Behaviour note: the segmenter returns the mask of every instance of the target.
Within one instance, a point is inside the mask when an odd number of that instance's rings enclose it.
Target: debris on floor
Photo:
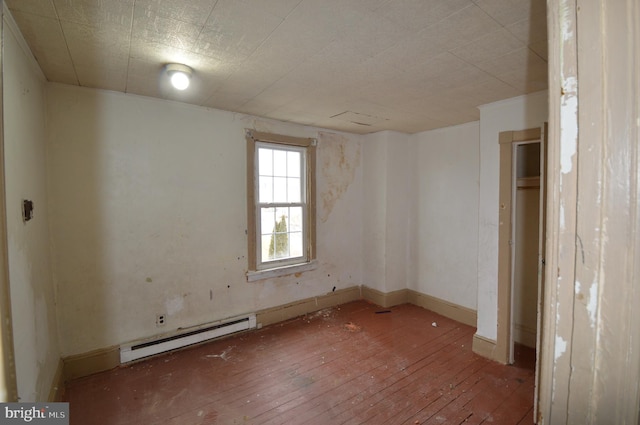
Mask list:
[[[394,306],[391,314],[380,316],[374,313],[388,308],[356,301],[319,313],[310,325],[300,318],[266,326],[262,330],[236,334],[140,361],[124,367],[67,382],[64,396],[74,412],[71,424],[106,425],[159,424],[158,417],[171,418],[164,421],[178,425],[213,424],[331,424],[351,421],[369,425],[402,423],[406,425],[449,422],[461,425],[483,422],[488,425],[522,422],[533,424],[533,393],[535,377],[535,350],[527,347],[515,348],[523,356],[512,367],[496,364],[472,353],[471,346],[477,329],[445,320],[445,329],[439,330],[441,317],[417,305]],[[438,325],[432,330],[427,329],[433,321]],[[336,407],[327,408],[323,400]]]
[[[347,331],[353,332],[357,332],[361,330],[361,327],[351,322],[348,323],[344,325],[346,326],[344,326]]]
[[[437,327],[438,326],[436,322],[432,322],[432,327]]]
[[[229,347],[220,354],[211,354],[204,356],[207,358],[220,358],[224,360],[225,361],[227,361],[228,357],[228,353],[235,347],[232,346],[230,347]]]
[[[333,309],[331,308],[326,308],[312,313],[306,314],[303,318],[307,323],[311,323],[312,320],[319,318],[326,320],[330,319],[333,313]]]

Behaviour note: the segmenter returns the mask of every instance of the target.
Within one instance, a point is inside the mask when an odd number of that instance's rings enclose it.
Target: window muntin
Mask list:
[[[313,197],[314,184],[313,171],[315,155],[315,140],[295,138],[247,131],[249,161],[248,168],[249,212],[249,226],[248,230],[250,246],[249,259],[249,271],[268,270],[297,265],[308,264],[313,258],[313,241],[315,234],[315,215]]]
[[[256,144],[258,177],[257,196],[258,233],[258,264],[269,268],[275,265],[284,265],[306,261],[305,252],[305,239],[303,235],[305,224],[306,195],[305,190],[305,158],[306,148],[294,146],[284,146],[271,143],[260,142]]]
[[[258,158],[259,202],[263,204],[284,203],[301,203],[304,197],[304,178],[305,174],[304,167],[305,163],[304,159],[305,149],[296,147],[282,147],[264,143],[257,143]]]

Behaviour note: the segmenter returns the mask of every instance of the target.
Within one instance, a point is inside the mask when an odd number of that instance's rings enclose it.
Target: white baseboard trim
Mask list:
[[[472,348],[473,352],[483,357],[488,358],[492,360],[496,360],[496,341],[481,336],[476,333],[473,338]]]
[[[412,290],[406,289],[393,291],[386,293],[363,285],[338,290],[322,295],[301,300],[283,305],[265,309],[256,312],[256,322],[258,327],[274,324],[320,310],[363,299],[385,308],[408,303],[416,305],[470,326],[476,327],[477,317],[477,311],[453,303]],[[64,366],[62,375],[65,381],[89,375],[114,368],[120,365],[120,353],[119,346],[113,346],[82,354],[62,358]],[[495,347],[495,342],[479,336],[475,335],[473,342],[473,351],[486,357],[492,358]]]
[[[437,313],[443,316],[476,328],[477,326],[477,311],[466,307],[462,306],[428,295],[409,289],[408,292],[408,302],[419,306]]]

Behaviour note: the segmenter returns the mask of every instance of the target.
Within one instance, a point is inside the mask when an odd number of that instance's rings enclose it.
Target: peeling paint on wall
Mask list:
[[[567,346],[567,342],[560,336],[556,336],[555,353],[555,360],[557,361],[566,351]]]
[[[597,282],[593,282],[590,289],[589,294],[589,300],[587,306],[587,310],[589,314],[591,329],[595,328],[596,315],[598,302],[598,286]]]
[[[597,282],[593,282],[589,290],[589,299],[584,303],[585,296],[582,290],[581,284],[578,280],[575,283],[575,289],[576,299],[580,301],[585,305],[590,321],[591,328],[595,328],[595,321],[597,309],[597,289],[598,287]]]
[[[318,154],[322,186],[319,186],[319,199],[320,201],[319,218],[322,222],[326,222],[334,207],[336,202],[340,199],[354,180],[357,168],[360,166],[361,158],[361,148],[360,144],[349,140],[345,137],[337,134],[325,132],[319,132],[318,139],[319,139]]]
[[[573,15],[573,8],[565,4],[566,5],[562,5],[562,10],[560,16],[561,25],[562,27],[561,32],[564,42],[571,41],[574,39],[573,29],[572,31],[574,18]]]
[[[560,149],[561,172],[564,174],[571,172],[572,168],[573,158],[576,154],[577,146],[578,116],[577,80],[574,76],[564,79],[563,92],[561,130],[567,136],[562,139],[567,142],[560,145]]]

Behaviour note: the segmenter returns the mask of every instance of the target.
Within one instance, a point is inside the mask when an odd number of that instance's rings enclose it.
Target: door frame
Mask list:
[[[531,128],[524,130],[499,132],[500,156],[499,213],[498,272],[498,285],[497,338],[494,359],[501,363],[508,364],[512,362],[512,286],[513,264],[513,209],[514,201],[513,166],[513,154],[515,145],[524,142],[532,142],[538,140],[542,143],[542,128]],[[541,144],[541,153],[543,148]]]

